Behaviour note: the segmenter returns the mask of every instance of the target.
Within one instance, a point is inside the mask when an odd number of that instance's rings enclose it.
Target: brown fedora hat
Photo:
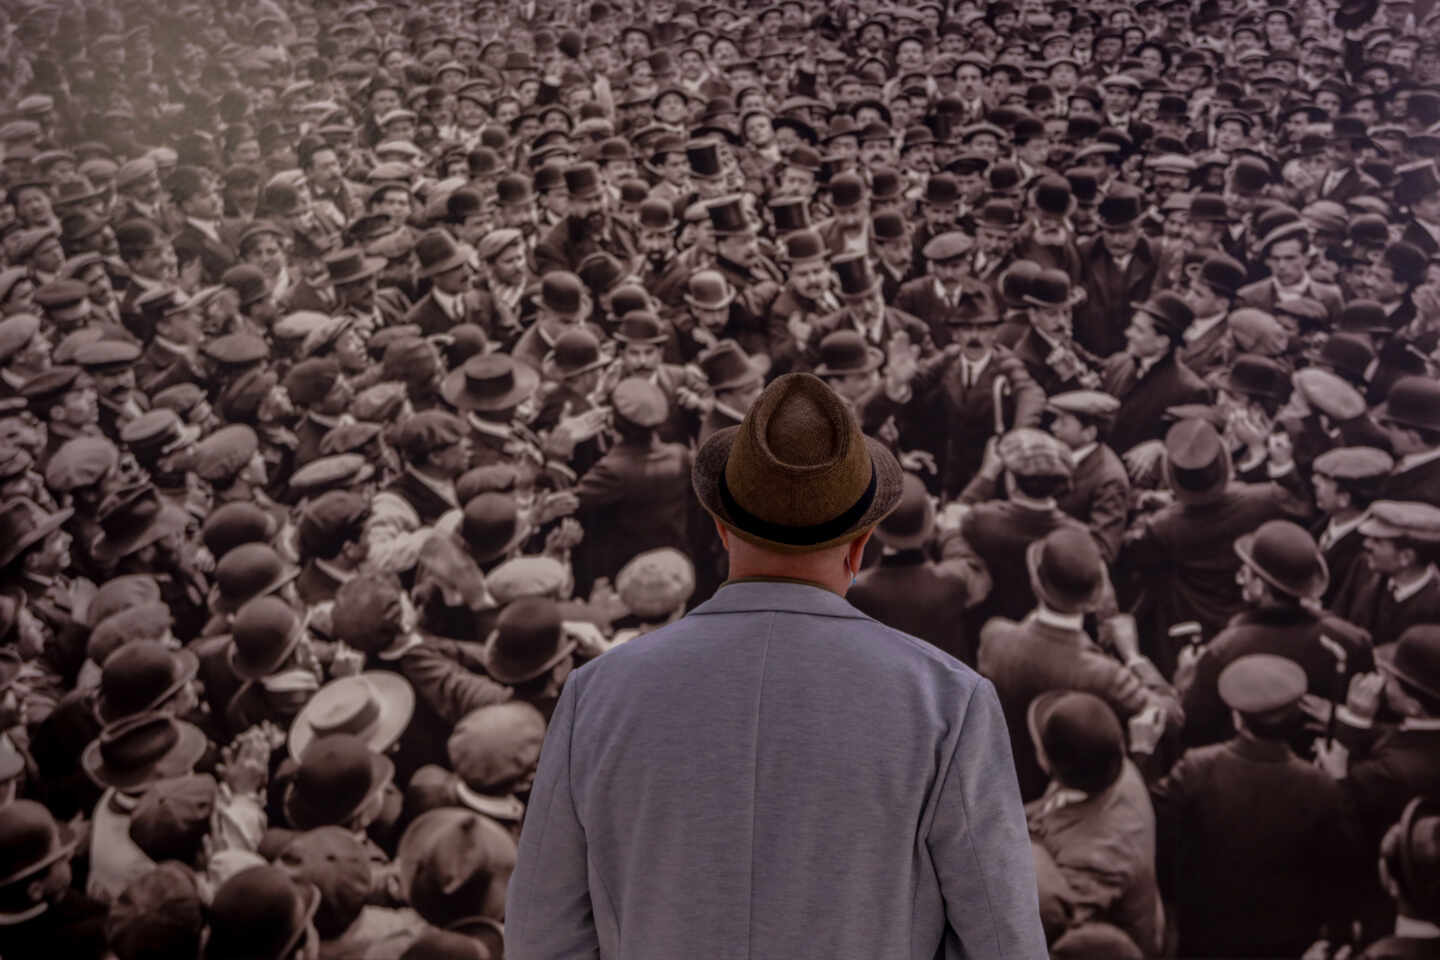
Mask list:
[[[864,436],[848,406],[823,381],[811,374],[797,373],[778,377],[759,396],[740,425],[717,431],[698,451],[691,480],[702,507],[746,541],[783,553],[804,553],[843,543],[877,524],[900,504],[904,473],[893,455],[880,442]]]

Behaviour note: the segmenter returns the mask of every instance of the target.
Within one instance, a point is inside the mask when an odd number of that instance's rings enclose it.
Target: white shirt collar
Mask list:
[[[985,371],[993,355],[993,350],[987,352],[979,361],[973,361],[961,354],[960,357],[961,362],[969,373],[969,378],[972,382],[976,379]]]
[[[1127,269],[1134,256],[1134,251],[1121,257],[1112,254],[1112,258],[1117,268],[1122,272]]]
[[[1358,528],[1365,518],[1365,514],[1363,510],[1349,520],[1340,522],[1331,519],[1322,535],[1322,539],[1326,539],[1332,544],[1342,539],[1352,531]]]
[[[1395,929],[1395,936],[1413,939],[1435,939],[1440,938],[1440,925],[1426,921],[1401,915],[1397,915]]]
[[[1305,297],[1309,293],[1312,281],[1307,272],[1298,284],[1291,286],[1282,285],[1277,279],[1273,279],[1277,300],[1294,299]]]
[[[1402,457],[1396,465],[1394,472],[1399,473],[1411,470],[1436,460],[1440,458],[1440,446],[1434,449],[1408,454]]]
[[[1425,569],[1421,576],[1408,583],[1401,585],[1396,583],[1392,576],[1389,585],[1394,600],[1398,603],[1404,603],[1419,593],[1437,576],[1437,569],[1434,564],[1429,564]]]
[[[411,466],[407,468],[411,474],[424,485],[430,489],[452,506],[459,506],[453,484],[448,481],[440,481],[428,476]]]
[[[1217,326],[1226,320],[1227,314],[1224,310],[1212,316],[1195,319],[1185,331],[1183,336],[1186,343],[1192,343],[1200,339]]]
[[[214,221],[209,221],[193,217],[187,217],[187,221],[214,243],[221,243],[217,227]]]
[[[465,309],[462,300],[462,295],[445,293],[437,287],[432,287],[431,293],[445,314],[452,320],[459,321],[465,317]]]
[[[1033,616],[1037,622],[1060,629],[1079,632],[1083,630],[1083,614],[1065,614],[1050,610],[1042,604],[1035,609]]]
[[[1072,451],[1072,462],[1077,466],[1095,451],[1099,448],[1098,442],[1092,442]]]

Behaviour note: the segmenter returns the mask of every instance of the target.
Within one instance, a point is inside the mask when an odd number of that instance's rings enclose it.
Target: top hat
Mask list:
[[[847,405],[819,378],[806,374],[788,374],[774,380],[754,403],[739,426],[719,430],[699,449],[691,478],[703,508],[745,540],[781,553],[807,552],[844,542],[881,521],[900,501],[902,472],[897,461],[882,444],[863,435]]]
[[[718,236],[740,235],[752,233],[752,226],[743,209],[741,196],[735,195],[714,200],[707,204],[705,208],[710,219],[714,233]]]
[[[771,201],[770,208],[777,236],[782,237],[789,233],[810,228],[808,208],[808,199],[801,197],[782,197]]]
[[[565,634],[558,607],[553,600],[540,597],[524,597],[514,601],[502,610],[494,630],[487,639],[482,656],[487,673],[501,683],[516,685],[530,681],[544,674],[573,652],[577,642]]]
[[[719,144],[717,140],[706,139],[704,140],[693,140],[686,143],[684,148],[689,160],[692,175],[701,179],[717,179],[723,174],[719,156]]]
[[[1289,595],[1304,599],[1318,599],[1324,592],[1329,582],[1328,567],[1313,537],[1297,524],[1283,520],[1272,520],[1263,524],[1255,531],[1237,538],[1233,547],[1240,559],[1267,583]]]
[[[854,252],[843,254],[832,259],[831,264],[840,281],[840,294],[842,298],[864,298],[876,290],[881,281],[871,268],[868,256],[863,253]]]
[[[1165,438],[1166,459],[1165,472],[1167,482],[1177,501],[1183,504],[1202,505],[1214,502],[1226,488],[1231,478],[1231,463],[1229,455],[1214,426],[1201,419],[1184,419],[1172,425]]]
[[[473,355],[463,366],[449,373],[441,384],[441,395],[453,406],[461,410],[495,411],[513,408],[534,392],[540,377],[534,369],[504,353]]]

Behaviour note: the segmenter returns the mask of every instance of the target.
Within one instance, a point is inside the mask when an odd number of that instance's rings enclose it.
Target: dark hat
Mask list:
[[[324,826],[295,836],[274,861],[297,883],[311,885],[319,891],[320,901],[314,917],[316,931],[322,940],[335,940],[350,928],[365,907],[372,885],[370,860],[365,848],[353,832],[339,826]]]
[[[433,229],[421,235],[415,245],[415,254],[419,262],[421,277],[432,277],[438,274],[444,273],[468,263],[468,259],[447,231],[440,229]]]
[[[1097,214],[1104,225],[1113,228],[1121,228],[1129,226],[1139,219],[1145,207],[1145,197],[1138,189],[1124,185],[1117,185],[1098,203]]]
[[[810,225],[808,208],[809,202],[805,197],[783,197],[773,200],[769,205],[777,236],[782,237],[794,231],[808,229]]]
[[[1025,291],[1022,297],[1023,301],[1033,306],[1043,308],[1056,308],[1066,306],[1069,302],[1071,287],[1069,275],[1063,270],[1051,268],[1043,270],[1027,282]]]
[[[1070,182],[1063,177],[1053,174],[1048,174],[1039,178],[1033,189],[1033,196],[1036,207],[1042,212],[1056,216],[1064,216],[1070,213],[1074,198]]]
[[[654,312],[647,310],[633,310],[624,314],[613,338],[622,343],[638,343],[660,345],[669,341],[669,328],[667,323],[663,321]]]
[[[1014,203],[1008,200],[998,199],[992,199],[983,205],[976,220],[979,225],[999,229],[1012,229],[1020,225],[1020,211]]]
[[[565,634],[558,607],[554,601],[544,597],[524,597],[514,601],[503,609],[485,645],[483,659],[486,672],[497,681],[511,685],[521,684],[541,676],[573,652],[577,642]]]
[[[332,285],[339,286],[359,282],[374,276],[386,265],[386,259],[382,257],[368,257],[360,247],[350,247],[341,249],[325,256],[323,261],[327,269]]]
[[[1430,261],[1425,253],[1414,245],[1404,241],[1396,241],[1385,247],[1380,262],[1391,268],[1396,280],[1402,285],[1415,286],[1423,282]]]
[[[733,340],[725,339],[701,354],[696,361],[714,391],[734,389],[763,380],[765,367],[753,360]]]
[[[714,233],[718,236],[725,236],[749,234],[753,232],[753,228],[743,209],[741,196],[737,195],[715,199],[704,206],[710,219]]]
[[[694,307],[705,309],[719,309],[727,306],[735,299],[735,291],[723,274],[713,270],[701,270],[693,274],[688,282],[684,296],[687,303]]]
[[[363,738],[347,733],[330,733],[311,741],[298,759],[298,770],[284,797],[284,811],[291,824],[302,831],[326,826],[348,826],[371,798],[393,780],[394,766],[388,758],[371,749]]]
[[[263,597],[277,590],[298,575],[299,569],[286,563],[272,547],[263,543],[249,543],[236,546],[217,562],[214,575],[215,584],[210,603],[219,613],[234,613],[253,599]]]
[[[576,327],[567,330],[556,337],[552,350],[547,354],[542,363],[549,376],[560,379],[574,376],[600,368],[607,362],[600,350],[598,338],[585,327]]]
[[[702,179],[716,179],[723,174],[719,154],[719,142],[712,139],[690,140],[684,146],[690,165],[692,175]]]
[[[879,369],[885,362],[884,352],[878,348],[869,346],[862,335],[852,330],[837,330],[826,335],[819,345],[820,363],[814,372],[821,377],[872,372]]]
[[[1125,759],[1124,733],[1112,708],[1102,699],[1091,693],[1069,690],[1053,690],[1037,696],[1028,707],[1027,719],[1032,738],[1042,756],[1047,760],[1051,775],[1064,786],[1091,794],[1103,792],[1121,776]]]
[[[274,534],[275,520],[263,509],[250,501],[238,501],[221,505],[207,516],[201,531],[201,540],[214,558],[221,559],[233,549],[246,543],[266,543]]]
[[[231,876],[216,892],[210,906],[210,935],[206,943],[205,960],[283,960],[290,957],[304,936],[320,904],[320,893],[313,885],[295,883],[285,871],[276,866],[258,865]]]
[[[269,292],[269,281],[258,267],[248,264],[238,264],[227,269],[222,275],[221,280],[222,284],[235,291],[242,307],[248,306],[263,299]]]
[[[1307,531],[1295,524],[1284,520],[1272,520],[1263,524],[1254,532],[1240,536],[1234,543],[1234,550],[1244,563],[1269,584],[1288,595],[1304,599],[1316,599],[1324,592],[1329,582],[1328,567],[1314,539]]]
[[[1192,197],[1189,210],[1189,219],[1193,222],[1214,222],[1229,223],[1230,219],[1227,203],[1222,195],[1210,193],[1198,193]]]
[[[881,521],[874,535],[886,546],[896,550],[918,549],[924,546],[931,536],[934,523],[934,506],[922,481],[915,475],[906,472],[902,481],[902,494],[894,511]]]
[[[98,738],[87,746],[82,756],[82,766],[93,781],[100,786],[132,792],[153,782],[189,774],[206,749],[206,737],[198,728],[165,714],[152,712],[133,716],[107,726]]]
[[[568,167],[564,171],[564,178],[567,189],[572,198],[582,198],[597,194],[601,191],[601,182],[598,167],[593,163],[578,163]]]
[[[502,825],[474,811],[455,807],[444,807],[424,812],[410,824],[400,842],[396,857],[402,888],[408,901],[427,922],[440,926],[457,926],[462,917],[472,924],[503,912],[507,886],[517,858],[516,843]]]
[[[832,205],[838,210],[853,208],[860,205],[865,199],[865,188],[864,181],[856,174],[847,172],[837,175],[831,179],[829,186]]]
[[[26,549],[44,539],[61,527],[75,512],[69,508],[52,512],[41,506],[29,497],[13,497],[0,505],[0,569],[7,567],[17,559]]]
[[[461,410],[495,411],[513,408],[533,393],[539,381],[539,375],[534,369],[504,353],[476,354],[466,361],[465,365],[446,376],[441,386],[441,393],[450,404]]]
[[[1165,469],[1167,484],[1181,504],[1204,504],[1212,502],[1224,491],[1231,478],[1231,461],[1216,429],[1211,423],[1200,419],[1184,419],[1171,426],[1165,437],[1166,462]]]
[[[1242,354],[1234,358],[1231,365],[1221,373],[1217,383],[1222,389],[1245,396],[1283,401],[1291,392],[1291,375],[1288,367],[1272,359],[1251,354]]]
[[[1333,370],[1352,384],[1367,384],[1368,373],[1375,356],[1373,349],[1365,337],[1353,333],[1337,332],[1329,337],[1320,351],[1311,355],[1311,360],[1318,367]]]
[[[155,644],[167,643],[173,622],[170,608],[164,602],[151,602],[132,606],[98,621],[91,632],[86,645],[86,654],[94,663],[102,664],[127,641],[139,640]]]
[[[131,716],[157,709],[196,675],[198,664],[196,656],[189,650],[175,651],[155,642],[135,640],[121,646],[104,659],[95,710],[96,717],[104,724],[110,724]]]
[[[790,265],[826,260],[830,253],[819,231],[812,228],[789,233],[784,239],[785,245],[785,260]]]
[[[0,808],[0,888],[10,888],[56,863],[69,857],[75,846],[75,839],[58,824],[48,809],[39,803],[26,799],[20,799]]]
[[[1170,337],[1171,341],[1177,341],[1193,321],[1194,317],[1193,311],[1187,303],[1177,295],[1166,290],[1153,296],[1143,303],[1131,305],[1137,310],[1145,313],[1153,318],[1156,329]]]
[[[1440,433],[1440,383],[1428,376],[1404,376],[1394,382],[1385,401],[1375,412],[1375,418],[1382,422],[1390,422],[1405,427],[1417,428]]]
[[[877,442],[864,437],[847,405],[817,377],[791,373],[772,382],[754,403],[740,426],[719,430],[700,448],[691,476],[698,498],[705,509],[744,539],[781,553],[800,553],[839,543],[876,524],[899,503],[902,471],[890,452]]]
[[[879,277],[872,271],[868,256],[863,253],[845,253],[832,259],[831,264],[840,281],[840,295],[844,298],[863,298],[874,292],[880,283]]]
[[[1292,710],[1307,690],[1307,678],[1304,668],[1291,659],[1269,653],[1256,653],[1242,656],[1232,661],[1221,670],[1217,682],[1217,691],[1225,705],[1248,716],[1279,718]]]
[[[1247,275],[1244,265],[1226,254],[1217,252],[1206,258],[1201,267],[1199,275],[1200,279],[1222,296],[1233,299],[1246,281]]]
[[[1377,667],[1388,676],[1393,676],[1407,686],[1433,699],[1440,700],[1440,625],[1418,624],[1406,628],[1395,643],[1382,645],[1376,648],[1374,655]]]
[[[528,527],[519,522],[515,498],[511,493],[487,492],[473,497],[464,508],[460,533],[476,563],[484,564],[503,556],[515,547],[529,532]]]
[[[541,279],[540,289],[535,296],[535,302],[540,306],[554,313],[569,317],[579,314],[585,290],[584,284],[578,275],[567,271],[552,270],[545,273]]]
[[[899,213],[892,210],[885,210],[875,215],[872,219],[872,233],[875,238],[882,241],[898,240],[905,236],[906,227],[904,218]]]

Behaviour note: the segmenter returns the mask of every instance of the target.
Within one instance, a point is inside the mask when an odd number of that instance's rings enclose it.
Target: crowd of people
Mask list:
[[[1440,958],[1440,8],[1425,0],[1058,0],[738,4],[667,0],[91,2],[56,0],[0,9],[0,254],[0,957],[134,960],[503,957],[506,890],[548,719],[571,670],[705,602],[727,576],[720,535],[690,486],[697,444],[741,420],[766,383],[789,371],[823,378],[907,469],[902,505],[881,523],[847,598],[863,612],[936,645],[991,679],[1004,707],[1036,860],[1040,910],[1054,958]]]

